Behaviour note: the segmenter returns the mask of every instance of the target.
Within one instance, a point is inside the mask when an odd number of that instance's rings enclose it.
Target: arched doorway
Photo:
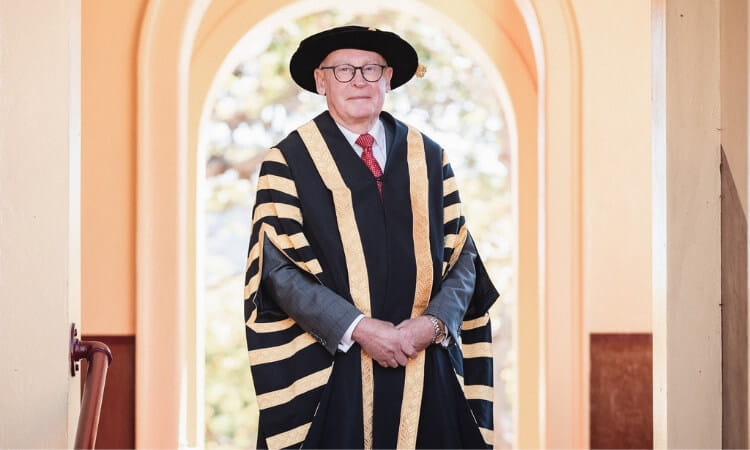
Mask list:
[[[206,446],[252,446],[255,438],[255,405],[248,380],[243,330],[235,326],[243,311],[237,297],[244,283],[244,263],[255,181],[260,158],[269,147],[326,107],[322,98],[299,90],[290,80],[287,71],[288,58],[302,38],[322,28],[349,23],[361,23],[398,31],[417,47],[421,62],[435,73],[406,85],[388,98],[385,109],[425,132],[444,146],[456,171],[469,224],[493,279],[503,295],[492,311],[496,362],[496,404],[495,446],[506,449],[514,443],[515,359],[513,337],[515,310],[514,241],[511,154],[516,153],[514,117],[501,79],[486,54],[473,48],[473,39],[444,17],[441,27],[412,13],[383,8],[353,9],[347,5],[302,15],[285,10],[268,18],[264,30],[250,30],[229,53],[206,98],[201,126],[199,160],[206,163],[205,183],[198,181],[198,222],[206,225],[198,227],[198,276],[206,290],[198,293],[198,307],[203,311],[206,346]]]
[[[195,260],[195,230],[186,227],[195,194],[194,176],[196,161],[187,148],[195,148],[201,108],[212,79],[223,57],[246,30],[256,25],[263,26],[265,17],[277,10],[308,5],[312,2],[225,2],[164,0],[148,3],[139,42],[138,58],[137,251],[137,347],[136,426],[138,447],[175,447],[181,442],[196,445],[186,411],[194,409],[184,395],[190,382],[185,369],[188,341],[185,331],[187,311],[196,300],[184,287],[196,285],[195,270],[185,262]],[[553,301],[571,311],[577,311],[576,280],[580,280],[579,252],[580,210],[566,206],[576,202],[580,143],[579,56],[576,52],[575,14],[569,4],[539,0],[519,0],[502,2],[437,2],[431,5],[467,29],[493,58],[504,75],[517,121],[519,151],[515,200],[518,206],[518,265],[519,327],[518,444],[524,447],[548,446],[549,414],[568,422],[582,423],[581,396],[575,393],[573,409],[558,408],[562,399],[551,399],[547,392],[571,380],[550,380],[549,353],[562,363],[563,372],[579,371],[573,389],[580,387],[580,342],[566,322],[554,343],[545,324],[546,308]],[[561,435],[562,446],[581,446],[581,440]],[[554,159],[546,149],[555,146]]]

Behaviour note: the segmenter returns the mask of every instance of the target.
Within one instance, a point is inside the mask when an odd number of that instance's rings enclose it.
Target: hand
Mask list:
[[[414,318],[402,321],[396,328],[401,331],[402,331],[405,338],[417,352],[422,351],[431,344],[435,334],[435,329],[429,317],[425,316],[419,316]]]
[[[416,356],[417,352],[404,336],[402,332],[389,322],[367,317],[361,320],[354,329],[352,333],[352,339],[359,344],[366,353],[375,360],[383,367],[393,367],[404,366],[408,363],[408,359]]]

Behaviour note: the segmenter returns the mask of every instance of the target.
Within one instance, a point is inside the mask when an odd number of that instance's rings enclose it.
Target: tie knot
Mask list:
[[[371,148],[375,140],[373,136],[368,133],[367,133],[360,135],[355,142],[364,149],[369,148]]]

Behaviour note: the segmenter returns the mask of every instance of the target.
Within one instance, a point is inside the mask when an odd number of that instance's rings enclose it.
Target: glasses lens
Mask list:
[[[367,81],[372,82],[378,81],[381,77],[383,72],[383,68],[379,65],[375,64],[369,64],[362,67],[361,69],[363,76]]]
[[[354,77],[356,70],[354,66],[346,64],[341,64],[343,65],[338,65],[334,67],[334,74],[336,79],[340,82],[347,82],[351,81]]]
[[[357,69],[360,70],[364,79],[369,82],[373,82],[377,81],[382,77],[383,71],[383,67],[377,64],[369,64],[361,67],[357,67],[347,64],[342,64],[333,67],[334,76],[339,82],[343,82],[345,83],[351,81],[355,76]]]

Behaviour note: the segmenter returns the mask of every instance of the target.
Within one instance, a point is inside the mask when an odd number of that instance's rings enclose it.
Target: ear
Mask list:
[[[383,76],[384,81],[385,79],[385,91],[388,92],[391,90],[391,81],[393,73],[393,68],[389,66],[385,70]]]
[[[324,96],[326,95],[325,90],[325,84],[324,75],[322,70],[316,68],[314,71],[314,75],[316,86],[317,93]]]

